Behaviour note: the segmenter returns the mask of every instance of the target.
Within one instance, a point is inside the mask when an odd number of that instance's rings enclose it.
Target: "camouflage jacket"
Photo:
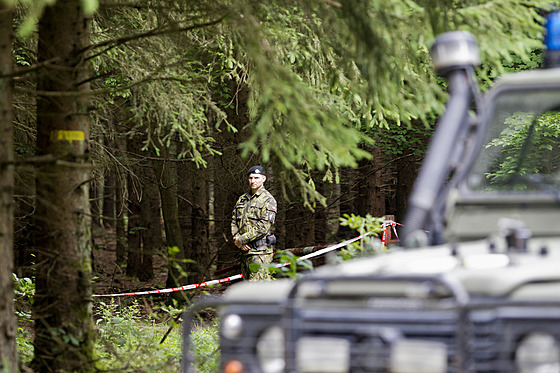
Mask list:
[[[277,203],[274,197],[263,187],[254,194],[246,193],[239,197],[232,214],[231,231],[233,237],[239,236],[239,241],[243,244],[248,244],[254,241],[262,239],[271,234],[277,210]],[[249,250],[247,253],[252,254],[272,253],[272,248],[267,246],[262,246],[258,248]]]

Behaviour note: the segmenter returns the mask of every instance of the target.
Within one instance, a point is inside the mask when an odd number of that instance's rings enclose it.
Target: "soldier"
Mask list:
[[[266,177],[264,168],[260,166],[253,166],[248,170],[248,175],[251,192],[243,194],[238,200],[233,211],[231,227],[234,243],[240,250],[239,254],[244,280],[264,280],[272,278],[267,268],[261,266],[258,271],[253,273],[249,267],[251,263],[264,264],[271,264],[274,254],[274,244],[276,239],[272,233],[272,229],[277,209],[277,203],[274,197],[265,189],[264,184]]]

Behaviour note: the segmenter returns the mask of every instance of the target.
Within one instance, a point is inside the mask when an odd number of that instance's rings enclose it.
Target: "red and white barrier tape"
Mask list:
[[[318,256],[345,246],[349,244],[359,240],[369,235],[375,231],[371,231],[364,234],[354,238],[345,241],[335,245],[329,246],[325,248],[298,258],[297,261],[308,259],[313,257]],[[277,268],[289,265],[289,263],[282,263],[284,264],[280,264],[276,265]]]
[[[191,290],[196,288],[208,286],[231,281],[243,278],[242,274],[238,274],[236,275],[220,279],[208,281],[196,284],[192,284],[174,288],[161,289],[157,290],[144,291],[124,293],[110,294],[96,295],[92,295],[92,297],[113,297],[135,295],[146,295],[167,293],[186,290]]]
[[[191,290],[196,288],[208,286],[227,282],[243,278],[242,274],[237,274],[237,275],[215,280],[208,281],[196,284],[185,285],[180,287],[155,290],[134,292],[120,293],[112,294],[92,295],[92,297],[117,297],[122,296],[147,295],[169,293],[177,291]],[[361,239],[373,233],[373,230],[362,235],[345,241],[335,245],[329,246],[325,248],[298,258],[297,261],[303,260],[318,256],[345,246]],[[289,265],[289,263],[285,263],[274,266],[278,268]]]

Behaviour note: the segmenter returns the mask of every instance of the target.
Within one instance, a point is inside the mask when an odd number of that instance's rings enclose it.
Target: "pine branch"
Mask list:
[[[91,50],[94,50],[98,48],[107,47],[99,52],[88,57],[87,59],[92,59],[107,52],[108,51],[118,46],[132,41],[139,40],[144,38],[162,35],[168,35],[192,30],[215,25],[223,21],[227,16],[227,14],[214,20],[203,23],[197,23],[187,26],[175,28],[170,27],[166,28],[156,28],[143,32],[114,39],[108,40],[95,44],[90,45],[80,51],[81,54],[85,53]]]
[[[187,26],[175,28],[171,27],[165,28],[157,28],[145,32],[129,35],[114,39],[106,40],[96,44],[89,45],[78,52],[77,55],[83,54],[89,51],[104,47],[104,49],[86,58],[90,60],[103,54],[116,47],[132,41],[139,40],[144,38],[162,35],[168,35],[192,30],[200,28],[212,26],[221,23],[228,15],[223,15],[217,19],[203,23],[197,23]],[[43,67],[56,64],[60,60],[59,56],[51,59],[33,64],[24,68],[16,69],[11,73],[9,74],[0,75],[0,79],[5,78],[10,78],[19,77],[33,72]]]
[[[158,77],[148,76],[148,77],[134,82],[126,86],[97,89],[85,91],[44,91],[34,90],[20,87],[16,87],[13,89],[17,92],[32,94],[44,97],[67,97],[90,96],[94,96],[123,91],[131,89],[137,86],[148,82],[159,81],[174,81],[186,84],[191,84],[195,80],[190,80],[173,77]]]

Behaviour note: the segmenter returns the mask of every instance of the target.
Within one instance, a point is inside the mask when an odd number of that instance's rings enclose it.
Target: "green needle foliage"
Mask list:
[[[340,226],[346,226],[357,231],[357,234],[362,235],[368,234],[368,235],[359,240],[348,245],[341,250],[339,256],[340,260],[349,260],[358,257],[376,254],[383,252],[386,252],[387,248],[382,243],[380,239],[383,231],[383,226],[384,218],[373,217],[368,214],[364,217],[359,216],[352,214],[350,215],[346,214],[340,218]]]
[[[479,39],[484,68],[479,71],[480,80],[487,85],[515,59],[529,61],[531,52],[541,47],[542,19],[539,12],[550,8],[552,1],[511,2],[507,1],[364,1],[357,0],[293,2],[287,1],[244,2],[236,19],[237,27],[234,31],[235,43],[249,61],[248,83],[251,88],[251,137],[241,146],[245,155],[258,154],[265,161],[276,159],[301,189],[305,203],[321,199],[310,181],[310,170],[329,170],[344,166],[354,167],[358,159],[370,156],[364,151],[372,142],[369,134],[382,126],[387,128],[421,122],[428,127],[442,110],[446,94],[430,65],[429,48],[436,34],[452,30],[471,31]]]
[[[491,148],[497,148],[501,150],[500,154],[494,161],[494,167],[490,169],[486,176],[490,185],[503,185],[515,175],[550,174],[556,167],[556,162],[550,162],[556,153],[558,141],[560,134],[560,115],[557,111],[540,114],[537,118],[534,113],[519,112],[512,115],[505,121],[506,126],[498,138],[492,140],[486,147]]]
[[[139,306],[138,301],[134,301],[127,306],[120,306],[115,300],[107,303],[103,302],[97,303],[96,324],[99,337],[97,344],[98,359],[97,366],[99,370],[112,370],[124,372],[176,372],[180,370],[181,346],[182,346],[180,328],[174,328],[161,344],[162,337],[166,332],[169,326],[157,314],[148,312]]]
[[[198,39],[195,31],[190,33],[177,31],[210,21],[204,17],[195,17],[171,22],[153,9],[125,8],[114,9],[96,18],[96,35],[99,39],[97,45],[108,50],[95,59],[98,76],[108,76],[97,86],[112,88],[109,92],[110,102],[108,106],[105,95],[99,97],[99,118],[114,118],[115,103],[121,103],[125,118],[120,131],[132,136],[143,133],[144,149],[160,150],[161,146],[169,146],[173,140],[182,145],[178,151],[178,157],[190,159],[199,164],[206,164],[203,156],[217,154],[213,148],[212,125],[219,126],[225,119],[223,113],[212,99],[209,86],[217,65],[199,60],[202,46],[212,48],[203,40]],[[120,44],[113,33],[119,29],[125,30],[126,43]],[[211,112],[217,119],[211,124],[208,119]],[[114,31],[106,34],[106,29]]]
[[[325,201],[313,186],[312,170],[330,173],[343,166],[355,167],[359,159],[367,158],[377,130],[381,127],[431,125],[443,108],[445,89],[430,67],[429,48],[437,33],[453,30],[468,30],[477,37],[484,65],[477,73],[485,86],[513,64],[529,65],[532,53],[542,47],[542,16],[556,4],[550,0],[511,1],[507,0],[377,0],[373,1],[349,0],[267,0],[261,1],[233,0],[186,2],[141,0],[128,3],[110,0],[101,4],[94,16],[94,41],[87,54],[94,62],[96,76],[92,79],[97,108],[94,115],[93,135],[103,132],[105,123],[119,122],[129,136],[142,135],[145,147],[159,152],[163,146],[179,145],[172,153],[204,167],[210,157],[221,155],[215,145],[215,138],[222,131],[246,131],[240,146],[245,157],[256,156],[264,163],[271,163],[280,179],[291,189],[297,185],[307,206]],[[233,126],[226,114],[226,109],[236,109],[241,88],[249,91],[247,121]],[[22,1],[29,14],[24,23],[39,16],[47,1]],[[97,8],[96,0],[82,0],[88,12]],[[403,148],[414,135],[406,135],[399,145]]]

